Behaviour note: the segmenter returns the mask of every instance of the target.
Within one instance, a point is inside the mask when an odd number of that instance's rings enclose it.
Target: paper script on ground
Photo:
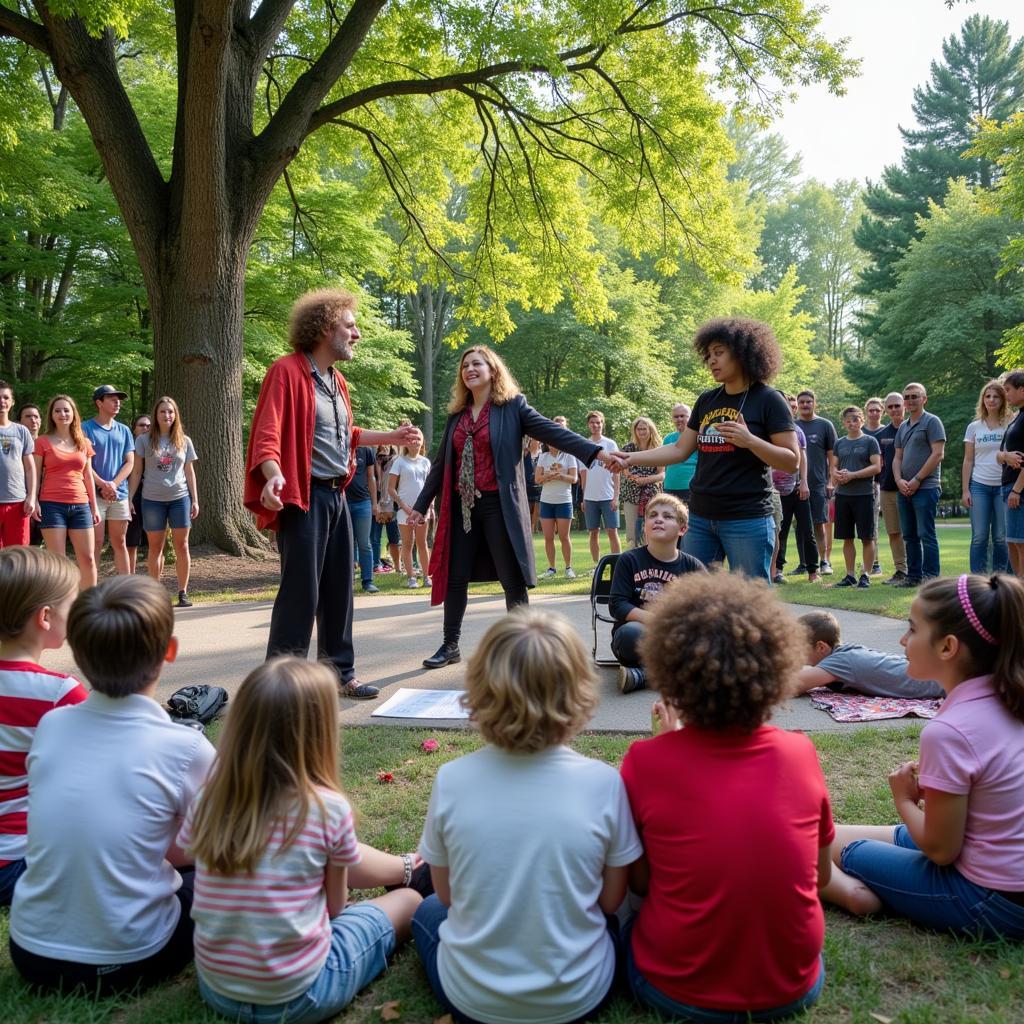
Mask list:
[[[399,688],[388,700],[373,711],[371,717],[380,717],[416,719],[469,719],[469,712],[461,706],[460,699],[464,691],[438,690],[425,690],[409,688]]]

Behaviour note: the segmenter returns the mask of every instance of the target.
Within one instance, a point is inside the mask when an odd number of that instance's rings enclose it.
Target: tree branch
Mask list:
[[[15,38],[44,53],[50,54],[50,43],[48,35],[44,26],[27,18],[4,5],[0,4],[0,36],[9,36]]]
[[[251,17],[250,26],[257,52],[261,57],[265,57],[278,37],[296,0],[263,0],[259,7]]]

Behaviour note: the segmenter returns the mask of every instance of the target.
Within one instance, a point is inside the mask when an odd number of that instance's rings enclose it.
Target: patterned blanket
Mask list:
[[[935,699],[916,699],[870,696],[847,692],[835,692],[826,687],[819,687],[806,692],[814,706],[829,713],[835,721],[846,723],[915,716],[928,719],[935,717],[943,701]]]

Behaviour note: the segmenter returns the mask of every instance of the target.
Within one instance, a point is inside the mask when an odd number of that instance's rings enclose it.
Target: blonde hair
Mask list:
[[[585,726],[598,704],[597,681],[590,658],[576,632],[564,617],[545,611],[520,606],[490,627],[468,664],[464,702],[485,739],[499,748],[516,751],[536,752],[568,741]]]
[[[0,549],[0,639],[6,640],[20,636],[35,613],[41,608],[54,605],[78,590],[79,573],[70,560],[44,549],[25,546],[13,546]]]
[[[245,679],[234,698],[220,741],[216,761],[197,803],[193,820],[191,853],[211,871],[224,874],[251,873],[267,846],[275,824],[296,810],[280,847],[285,850],[296,840],[305,825],[313,803],[325,811],[318,787],[340,793],[338,778],[339,722],[337,677],[331,668],[294,657],[277,657],[256,668]]]
[[[87,440],[82,429],[82,422],[80,413],[76,404],[70,396],[65,394],[59,394],[51,398],[47,406],[46,413],[46,434],[57,434],[57,429],[53,414],[53,408],[58,401],[66,401],[72,409],[72,419],[69,429],[69,434],[78,451],[85,451]]]
[[[984,406],[984,397],[987,391],[994,390],[998,393],[1001,403],[997,414],[999,425],[1005,425],[1010,418],[1010,410],[1004,386],[998,379],[992,379],[980,390],[976,410],[976,418],[983,422],[987,421],[988,413]]]
[[[492,349],[484,345],[475,345],[467,349],[461,354],[448,408],[449,413],[461,412],[470,403],[471,393],[462,378],[462,366],[467,356],[474,353],[480,353],[491,370],[491,388],[490,399],[493,405],[502,405],[509,401],[520,393],[520,388],[504,361]]]
[[[661,505],[672,509],[681,528],[688,526],[689,514],[685,503],[673,495],[664,492],[660,492],[648,500],[645,507],[644,518],[649,514],[651,509]]]
[[[158,398],[154,404],[149,435],[151,453],[156,454],[157,450],[157,441],[162,435],[159,419],[157,414],[161,405],[170,405],[174,411],[175,417],[168,436],[171,444],[177,451],[184,451],[186,447],[185,434],[178,405],[172,397],[164,395]]]
[[[333,329],[338,323],[344,310],[356,311],[358,300],[354,294],[344,289],[322,289],[309,292],[300,297],[292,307],[289,322],[289,343],[295,352],[308,353],[315,348],[323,331]]]
[[[662,436],[654,423],[649,417],[643,416],[639,416],[633,422],[631,426],[631,440],[638,450],[648,450],[662,446]],[[637,437],[637,427],[641,424],[646,424],[649,429],[649,434],[648,443],[641,447]]]

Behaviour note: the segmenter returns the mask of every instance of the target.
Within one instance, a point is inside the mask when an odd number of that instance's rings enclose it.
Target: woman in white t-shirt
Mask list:
[[[1011,414],[1005,390],[999,380],[991,380],[983,388],[979,397],[975,419],[966,428],[962,473],[963,503],[969,508],[971,525],[970,570],[972,574],[1007,572],[1008,560],[1006,529],[1005,504],[1001,496],[1002,468],[996,460]]]
[[[428,522],[415,526],[408,522],[408,516],[425,482],[431,463],[425,455],[425,447],[421,444],[418,448],[402,447],[399,455],[392,463],[389,470],[389,492],[398,506],[397,520],[401,538],[403,564],[407,575],[407,588],[414,589],[419,586],[413,567],[413,545],[415,542],[420,566],[424,569],[424,586],[431,586],[431,579],[426,573],[430,555],[427,540]]]
[[[615,973],[616,950],[605,922],[625,897],[628,866],[643,856],[620,774],[611,766],[582,756],[567,745],[586,724],[598,702],[595,673],[588,652],[567,620],[548,611],[519,607],[491,627],[467,666],[465,700],[487,745],[441,767],[436,776],[419,851],[430,870],[435,892],[422,903],[412,918],[415,946],[437,1000],[456,1020],[556,1024],[592,1017],[609,998]]]
[[[540,499],[540,518],[549,568],[540,577],[549,578],[556,576],[554,536],[557,531],[565,564],[565,576],[574,579],[576,575],[571,565],[572,555],[570,532],[573,511],[572,488],[577,479],[577,459],[573,456],[550,447],[537,460],[534,473],[534,482],[542,484]]]

